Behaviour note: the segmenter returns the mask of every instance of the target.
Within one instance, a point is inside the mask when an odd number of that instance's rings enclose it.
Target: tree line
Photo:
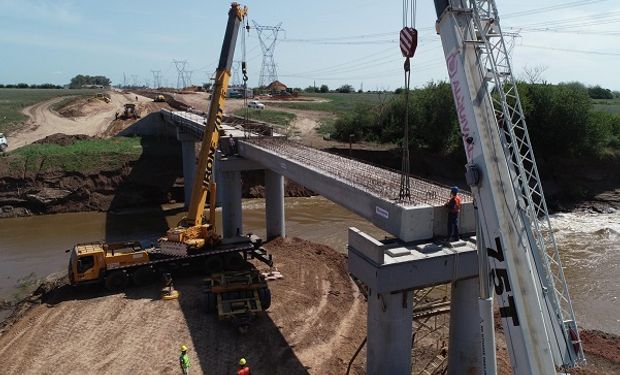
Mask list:
[[[20,83],[16,84],[0,84],[0,88],[10,88],[31,89],[61,89],[64,87],[62,86],[49,83],[39,84],[31,84],[31,85],[24,83]]]
[[[539,158],[549,156],[574,158],[582,156],[599,156],[610,150],[620,150],[620,115],[594,110],[590,89],[579,83],[566,83],[555,85],[544,83],[531,83],[519,82],[518,86],[533,147]],[[413,150],[449,156],[463,155],[463,147],[450,85],[446,82],[432,82],[421,88],[412,90],[409,95],[408,112],[409,121],[410,147]],[[402,143],[406,103],[404,93],[393,95],[389,101],[373,105],[366,103],[335,121],[333,138],[343,141],[348,141],[351,135],[357,140],[385,143]]]

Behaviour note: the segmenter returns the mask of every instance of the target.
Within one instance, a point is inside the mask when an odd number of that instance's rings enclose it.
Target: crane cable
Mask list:
[[[246,24],[244,28],[246,32],[242,32],[242,57],[241,66],[243,78],[243,90],[244,110],[245,108],[244,114],[243,127],[245,137],[249,136],[249,133],[246,135],[247,124],[249,116],[248,102],[247,93],[247,84],[248,78],[247,74],[246,53],[246,33],[249,34],[250,28],[248,21],[246,16]]]
[[[418,34],[415,28],[415,19],[417,4],[417,0],[403,0],[403,27],[400,33],[400,47],[403,57],[405,57],[404,67],[405,89],[405,97],[404,132],[402,147],[401,180],[399,194],[400,201],[411,200],[410,183],[410,168],[409,145],[409,98],[411,70],[410,61],[414,54],[417,46]]]

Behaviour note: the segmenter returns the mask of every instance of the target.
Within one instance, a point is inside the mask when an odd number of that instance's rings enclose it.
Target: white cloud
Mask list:
[[[82,19],[81,15],[74,9],[72,2],[60,0],[54,1],[32,0],[0,0],[0,13],[5,17],[18,20],[39,21],[61,24],[75,25],[81,23]]]

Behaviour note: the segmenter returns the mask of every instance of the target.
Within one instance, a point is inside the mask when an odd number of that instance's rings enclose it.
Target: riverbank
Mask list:
[[[229,324],[204,313],[201,304],[202,275],[175,275],[175,285],[182,295],[178,301],[163,301],[158,298],[159,285],[129,289],[124,293],[110,294],[96,288],[75,290],[66,285],[66,277],[50,279],[17,306],[14,313],[0,325],[0,360],[6,373],[49,373],[53,363],[54,372],[71,373],[176,373],[177,346],[184,344],[188,346],[194,372],[230,373],[239,357],[245,357],[257,373],[284,374],[343,374],[365,336],[366,301],[346,272],[346,256],[329,247],[294,238],[273,240],[267,247],[284,279],[270,282],[273,299],[272,306],[266,314],[258,319],[247,334],[242,335]],[[599,331],[581,331],[585,350],[588,356],[588,365],[570,373],[585,375],[616,373],[620,370],[620,337]],[[418,370],[439,353],[433,341],[417,342],[414,366]],[[497,334],[499,374],[511,374],[504,336],[500,328]],[[352,374],[363,374],[367,350],[363,349],[352,364]],[[14,361],[15,356],[26,356],[28,361]],[[119,360],[119,356],[130,357],[131,361]]]

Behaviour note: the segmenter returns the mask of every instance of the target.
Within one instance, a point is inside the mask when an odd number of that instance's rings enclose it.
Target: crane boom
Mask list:
[[[235,47],[239,28],[247,12],[247,8],[232,2],[222,48],[214,84],[212,97],[207,117],[206,126],[201,145],[198,161],[186,223],[190,225],[197,226],[202,224],[203,213],[207,194],[211,186],[215,154],[217,150],[228,83],[230,79]]]
[[[476,202],[482,241],[481,248],[486,250],[490,271],[485,263],[480,265],[488,274],[492,285],[484,286],[494,289],[499,305],[514,373],[523,374],[554,374],[557,367],[574,367],[583,357],[574,316],[553,234],[519,97],[499,23],[499,18],[494,0],[434,0],[438,18],[437,30],[441,38],[467,160],[467,178]]]
[[[205,129],[197,161],[197,166],[187,216],[181,220],[178,226],[168,230],[165,237],[160,238],[158,242],[162,251],[174,253],[186,253],[191,250],[200,249],[206,246],[214,246],[221,240],[215,229],[215,185],[213,178],[215,155],[218,148],[224,107],[238,33],[243,20],[247,14],[247,7],[242,7],[234,1],[228,13],[228,20],[223,42],[214,84],[213,91],[205,125]],[[208,222],[203,225],[203,217],[207,194],[210,193],[210,213]]]

